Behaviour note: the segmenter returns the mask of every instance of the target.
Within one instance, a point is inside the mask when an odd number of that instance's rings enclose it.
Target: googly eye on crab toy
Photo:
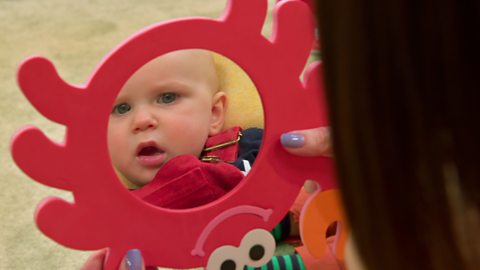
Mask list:
[[[267,10],[267,0],[230,0],[221,19],[189,18],[159,23],[141,31],[126,40],[105,57],[83,86],[74,86],[63,81],[50,61],[41,57],[28,58],[19,68],[18,81],[21,89],[35,108],[46,117],[66,127],[64,143],[53,142],[38,129],[30,126],[22,129],[13,138],[11,151],[16,164],[33,179],[43,184],[72,192],[75,201],[68,202],[58,198],[47,198],[39,204],[35,216],[38,227],[44,234],[61,244],[78,250],[94,250],[109,247],[109,254],[105,261],[105,269],[116,269],[127,251],[135,247],[141,251],[147,265],[177,268],[206,267],[210,269],[241,269],[245,266],[259,267],[269,261],[275,249],[275,242],[269,232],[285,217],[306,179],[314,179],[326,191],[334,188],[332,161],[325,157],[299,157],[288,154],[280,145],[280,135],[289,131],[327,125],[319,63],[312,63],[302,75],[313,41],[313,16],[307,5],[300,1],[281,1],[275,7],[273,35],[269,40],[260,34]],[[188,177],[170,177],[169,183],[153,180],[148,189],[142,188],[130,192],[118,179],[118,171],[128,179],[141,177],[126,175],[115,164],[109,139],[119,139],[121,132],[110,133],[111,121],[131,119],[130,131],[139,133],[144,130],[154,129],[162,124],[152,111],[181,106],[179,114],[194,109],[188,83],[156,86],[161,91],[142,101],[135,98],[144,90],[135,87],[131,79],[150,67],[172,56],[172,51],[212,51],[233,61],[246,72],[259,92],[264,112],[264,129],[261,146],[254,166],[247,176],[229,176],[222,178],[234,184],[217,192],[212,186],[216,179],[215,165],[198,165],[199,161],[191,155],[175,156],[167,144],[158,143],[159,137],[144,137],[133,145],[133,161],[145,167],[163,166],[155,179],[175,171],[173,164],[185,167],[193,166]],[[177,129],[177,135],[206,133],[231,134],[211,125],[223,105],[214,106],[221,97],[208,105],[212,107],[205,119],[210,127],[193,133],[197,122],[191,122],[188,128]],[[203,161],[217,161],[218,156],[210,154],[236,141],[242,133],[234,129],[233,140],[214,142],[203,151]],[[186,207],[178,206],[179,197],[165,196],[150,196],[168,185],[178,196],[182,196],[197,204]],[[190,196],[199,190],[213,195],[202,203]],[[178,61],[171,60],[161,74],[166,74],[177,68]],[[201,85],[203,77],[192,71],[194,75],[193,86]],[[183,179],[192,183],[203,176],[201,185],[189,185],[176,180]],[[123,91],[130,86],[135,90],[123,96]],[[131,182],[133,188],[145,183]],[[170,142],[178,142],[174,136]],[[137,166],[127,162],[127,166]]]

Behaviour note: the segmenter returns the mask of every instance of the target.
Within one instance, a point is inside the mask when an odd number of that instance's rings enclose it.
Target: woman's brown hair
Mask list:
[[[480,1],[437,0],[415,1],[404,0],[374,1],[318,0],[317,10],[331,122],[339,182],[358,251],[367,269],[376,270],[416,269],[429,270],[479,269],[480,263],[480,67]]]

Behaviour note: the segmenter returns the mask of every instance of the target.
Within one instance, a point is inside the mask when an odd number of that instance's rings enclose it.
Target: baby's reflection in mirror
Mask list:
[[[224,195],[236,186],[244,177],[243,171],[247,171],[257,156],[262,138],[262,130],[255,128],[242,131],[238,126],[224,130],[225,115],[227,108],[227,95],[221,90],[212,52],[198,49],[190,49],[171,52],[156,58],[143,66],[127,81],[118,94],[110,116],[108,128],[108,146],[113,165],[125,186],[143,200],[159,207],[175,209],[186,209],[206,204]]]

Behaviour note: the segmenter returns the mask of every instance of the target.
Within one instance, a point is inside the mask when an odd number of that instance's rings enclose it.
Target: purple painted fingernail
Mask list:
[[[140,250],[136,249],[132,249],[128,251],[125,257],[125,263],[127,267],[127,269],[132,270],[141,270],[143,265],[143,259]]]
[[[304,146],[305,142],[305,138],[303,135],[294,133],[285,133],[281,135],[281,144],[286,147],[289,148],[298,148]]]

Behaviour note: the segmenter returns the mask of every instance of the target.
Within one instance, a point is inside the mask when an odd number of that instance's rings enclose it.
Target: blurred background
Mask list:
[[[65,248],[43,235],[36,227],[34,220],[35,207],[46,196],[56,196],[71,199],[70,193],[47,187],[31,180],[16,167],[9,152],[9,146],[12,135],[20,128],[29,124],[37,126],[55,141],[63,141],[64,128],[44,118],[30,105],[17,86],[15,76],[18,65],[26,58],[33,55],[41,55],[51,60],[64,80],[72,84],[83,84],[93,70],[108,52],[129,36],[141,29],[157,22],[182,17],[198,16],[216,18],[222,16],[227,0],[140,0],[84,0],[80,1],[52,0],[0,0],[0,127],[0,179],[1,183],[0,194],[0,269],[79,269],[90,253]],[[269,37],[271,30],[271,11],[262,33]],[[273,6],[274,0],[269,0],[269,11]]]

